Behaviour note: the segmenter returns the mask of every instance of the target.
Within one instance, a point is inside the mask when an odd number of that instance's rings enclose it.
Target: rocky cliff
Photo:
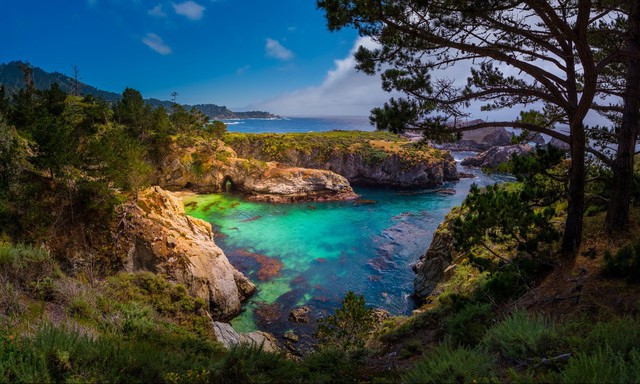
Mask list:
[[[158,187],[153,187],[140,192],[137,201],[124,205],[121,214],[123,218],[118,230],[117,238],[119,250],[127,256],[127,269],[132,271],[143,270],[164,275],[172,281],[184,284],[192,295],[204,299],[209,305],[209,311],[215,319],[228,319],[240,312],[241,302],[255,291],[255,286],[241,273],[231,265],[221,249],[214,243],[211,225],[205,221],[187,216],[182,203],[175,195]]]
[[[521,156],[530,154],[534,151],[533,147],[527,144],[517,144],[519,145],[499,146],[493,147],[481,153],[476,156],[468,157],[462,160],[461,164],[465,166],[479,167],[483,168],[494,169],[500,165],[509,161],[515,155]]]
[[[304,200],[339,200],[357,198],[347,179],[333,172],[319,169],[307,169],[289,166],[274,162],[268,162],[252,159],[239,158],[234,150],[217,140],[206,141],[199,140],[192,143],[173,143],[158,165],[155,182],[164,188],[173,190],[187,189],[200,193],[222,192],[230,188],[255,200],[278,202],[288,202]]]
[[[329,170],[345,177],[349,182],[357,184],[387,186],[404,188],[421,187],[429,187],[440,185],[444,182],[457,180],[458,176],[454,160],[448,152],[426,147],[421,147],[401,137],[386,133],[376,132],[334,131],[332,132],[297,134],[228,134],[224,139],[227,144],[235,150],[240,157],[265,161],[276,161],[290,166]]]
[[[446,271],[453,266],[455,255],[455,251],[453,245],[453,239],[450,231],[453,219],[459,213],[460,207],[453,209],[445,218],[444,222],[439,225],[434,234],[431,244],[426,252],[412,268],[415,274],[414,281],[414,290],[413,297],[421,301],[428,297],[436,289],[437,285],[445,279]]]

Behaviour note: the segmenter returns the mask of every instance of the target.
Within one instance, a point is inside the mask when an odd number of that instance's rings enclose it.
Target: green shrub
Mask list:
[[[611,321],[605,322],[598,322],[589,333],[584,341],[582,348],[586,350],[595,349],[599,347],[603,348],[607,348],[614,352],[618,352],[626,355],[634,348],[640,347],[640,325],[637,318],[626,316],[627,317],[617,318]]]
[[[428,383],[461,383],[474,382],[480,379],[490,379],[492,376],[492,370],[494,362],[494,358],[483,350],[460,347],[453,349],[448,345],[444,344],[437,347],[421,360],[411,369],[403,375],[401,381],[405,383],[427,384]]]
[[[423,346],[420,340],[416,339],[408,340],[398,354],[399,358],[404,359],[419,355],[423,353]]]
[[[372,331],[374,318],[372,309],[366,307],[364,296],[357,296],[350,290],[342,301],[340,308],[336,309],[335,314],[328,316],[320,321],[316,336],[321,343],[327,346],[334,346],[346,351],[358,349],[364,347],[369,334]]]
[[[305,357],[301,364],[301,372],[299,378],[300,382],[309,383],[350,383],[357,382],[358,373],[361,362],[357,357],[340,350],[331,348],[324,348]]]
[[[635,242],[625,245],[613,256],[609,250],[605,252],[603,266],[603,275],[616,278],[625,278],[631,281],[636,281],[640,279],[640,239],[637,239]]]
[[[242,383],[286,383],[295,381],[298,377],[298,371],[294,363],[279,355],[263,351],[260,347],[241,345],[232,349],[224,358],[215,370],[213,374],[213,382],[223,384],[227,383],[231,384]]]
[[[500,352],[505,358],[517,360],[529,357],[541,356],[553,346],[558,340],[556,330],[552,323],[540,315],[530,316],[523,310],[518,310],[501,322],[488,330],[483,339],[483,342],[491,352]]]
[[[454,313],[448,316],[443,322],[443,326],[447,334],[455,344],[470,345],[474,345],[481,340],[492,317],[492,309],[490,304],[482,303],[469,303]]]
[[[35,294],[38,294],[38,289],[42,287],[42,283],[47,278],[60,276],[60,272],[57,264],[48,251],[42,248],[19,244],[18,245],[0,244],[0,273],[10,279],[9,280],[23,288]]]
[[[155,314],[153,308],[145,304],[135,302],[131,302],[123,305],[124,322],[122,328],[122,333],[131,336],[148,336],[156,327]]]
[[[581,352],[571,358],[568,364],[562,372],[560,376],[561,382],[572,383],[636,383],[640,382],[640,352],[637,350],[632,350],[627,359],[620,353],[607,348],[598,348],[591,352]]]

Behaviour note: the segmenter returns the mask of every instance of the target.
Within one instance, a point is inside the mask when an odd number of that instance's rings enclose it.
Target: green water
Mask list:
[[[361,188],[355,190],[363,199],[374,200],[374,204],[357,204],[352,201],[290,204],[276,204],[249,202],[236,195],[224,194],[194,196],[184,199],[188,214],[212,223],[215,233],[215,240],[233,264],[259,286],[259,292],[251,298],[242,314],[231,322],[235,329],[244,332],[258,329],[280,334],[294,326],[287,319],[290,309],[304,305],[311,307],[313,317],[321,317],[333,311],[348,290],[364,295],[369,305],[386,309],[393,314],[408,314],[414,307],[411,297],[414,276],[411,267],[428,247],[435,229],[452,207],[460,204],[466,195],[471,184],[486,185],[500,180],[496,177],[484,176],[473,170],[462,169],[466,172],[475,172],[478,177],[443,186],[448,190],[401,191]]]

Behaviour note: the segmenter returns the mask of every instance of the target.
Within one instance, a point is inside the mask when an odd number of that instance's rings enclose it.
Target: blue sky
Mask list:
[[[169,99],[172,91],[179,92],[178,100],[183,103],[215,103],[240,110],[258,108],[286,115],[366,115],[370,109],[383,103],[390,96],[381,91],[379,80],[356,72],[353,68],[352,52],[358,45],[371,43],[359,38],[354,30],[331,32],[327,30],[322,11],[316,9],[314,0],[85,0],[38,1],[20,0],[0,0],[0,61],[25,60],[46,70],[71,74],[73,65],[78,65],[82,81],[105,90],[120,92],[127,86],[140,90],[145,97]]]

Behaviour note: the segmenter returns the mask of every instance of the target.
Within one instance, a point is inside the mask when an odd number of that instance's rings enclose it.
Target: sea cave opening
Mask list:
[[[235,191],[235,187],[233,181],[230,176],[225,176],[222,183],[222,188],[223,192],[228,193],[234,192]]]

